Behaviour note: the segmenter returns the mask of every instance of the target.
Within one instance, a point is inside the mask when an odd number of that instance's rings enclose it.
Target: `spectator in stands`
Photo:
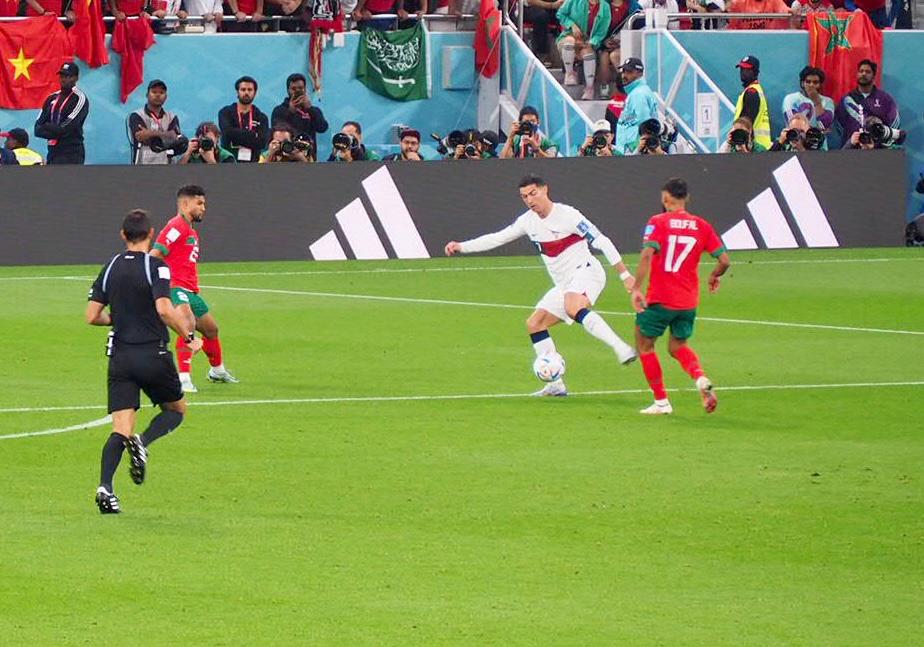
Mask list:
[[[155,79],[148,84],[146,105],[127,116],[127,129],[132,153],[131,158],[132,164],[150,165],[169,164],[174,156],[182,155],[188,147],[188,140],[182,135],[178,116],[164,108],[167,97],[167,86],[161,79]]]
[[[6,141],[4,145],[4,149],[13,153],[19,165],[25,166],[38,165],[44,165],[43,157],[38,153],[28,148],[29,141],[29,137],[26,131],[20,128],[14,128],[7,132],[0,133],[0,137],[6,137]]]
[[[855,9],[861,10],[868,15],[873,24],[878,28],[881,29],[890,27],[890,19],[886,5],[886,0],[845,0],[845,8],[851,11]]]
[[[768,149],[754,140],[753,126],[750,120],[746,117],[738,117],[733,123],[726,141],[719,149],[719,153],[741,153],[764,152]]]
[[[616,148],[619,153],[625,155],[633,152],[637,147],[639,140],[639,127],[642,122],[658,117],[658,108],[656,98],[643,77],[644,71],[644,65],[640,59],[632,57],[625,60],[619,69],[621,76],[623,88],[627,96],[616,124],[615,139]]]
[[[715,14],[725,12],[726,4],[724,0],[687,0],[686,5],[687,11],[702,16],[709,14]],[[693,19],[690,27],[694,30],[715,30],[724,26],[724,21],[714,18],[708,19]]]
[[[222,0],[183,0],[184,11],[180,13],[180,17],[185,17],[184,14],[203,17],[203,25],[204,33],[216,33],[220,24],[222,24],[223,10],[223,5]]]
[[[237,25],[230,23],[224,27],[226,31],[257,31],[257,23],[264,20],[264,0],[226,0],[232,14],[235,18]],[[250,21],[250,25],[243,25],[241,24]]]
[[[312,104],[306,92],[306,77],[299,73],[290,74],[286,81],[287,97],[272,112],[271,124],[276,125],[282,123],[287,124],[296,136],[304,136],[310,139],[316,151],[316,133],[326,133],[329,126],[320,108]]]
[[[380,161],[380,157],[376,152],[366,148],[363,143],[362,125],[355,121],[348,121],[343,124],[340,132],[333,136],[333,150],[327,161],[342,162],[367,161]]]
[[[825,79],[825,74],[821,69],[807,65],[802,70],[799,75],[802,92],[796,92],[786,95],[783,101],[782,108],[785,120],[789,122],[795,115],[800,114],[806,116],[810,127],[818,128],[827,133],[833,124],[834,120],[834,101],[829,97],[822,95],[820,91]],[[823,148],[827,149],[826,142]]]
[[[578,152],[579,156],[588,156],[597,157],[608,156],[612,157],[621,154],[616,148],[614,144],[614,137],[609,122],[605,119],[599,119],[594,124],[592,134],[587,136],[579,148]]]
[[[639,6],[642,10],[649,9],[661,9],[665,10],[669,13],[678,13],[680,11],[677,0],[639,0]],[[670,19],[667,26],[671,30],[676,30],[680,28],[680,23],[679,19]]]
[[[283,123],[274,126],[272,130],[272,137],[269,143],[267,151],[260,157],[260,163],[310,163],[314,161],[314,156],[311,142],[306,136],[296,140],[295,134],[288,125]]]
[[[66,17],[72,24],[76,18],[75,14],[71,9],[71,0],[26,0],[26,16],[30,17],[46,15],[52,15],[60,17]],[[3,13],[2,5],[5,3],[0,0],[0,17]]]
[[[60,90],[53,93],[45,100],[42,111],[34,127],[35,136],[48,140],[47,164],[84,164],[85,155],[83,125],[89,113],[89,101],[81,89],[76,86],[79,75],[79,67],[74,63],[63,63],[59,71]]]
[[[423,16],[427,13],[428,4],[428,0],[397,0],[395,7],[395,12],[399,18],[398,29],[403,29],[413,27],[417,21],[421,20]]]
[[[597,79],[600,83],[601,94],[609,98],[614,88],[610,85],[618,78],[618,72],[614,75],[621,61],[621,31],[629,17],[639,9],[637,0],[610,0],[610,7],[611,15],[609,31],[598,52],[597,73]]]
[[[557,157],[558,147],[556,143],[541,134],[539,115],[538,111],[532,106],[524,106],[521,110],[517,121],[512,122],[511,135],[507,139],[500,155],[501,159],[539,157],[546,158]]]
[[[592,100],[595,95],[596,51],[601,48],[609,32],[611,15],[609,2],[597,0],[566,0],[557,12],[557,18],[563,30],[558,39],[558,45],[561,55],[565,72],[564,85],[569,86],[578,85],[578,77],[574,67],[576,55],[581,59],[584,73],[585,87],[581,100]]]
[[[0,18],[10,17],[14,17],[18,16],[20,3],[19,0],[0,0]],[[7,153],[0,153],[0,154],[5,155]],[[1,160],[0,163],[4,163]],[[5,162],[8,164],[11,162]]]
[[[385,161],[423,161],[423,157],[419,153],[421,139],[419,131],[411,128],[404,128],[400,134],[400,152],[389,155],[384,158]]]
[[[806,15],[813,12],[821,12],[834,11],[835,7],[831,0],[794,0],[790,7],[792,15],[790,28],[797,29],[801,28]]]
[[[768,103],[762,87],[759,82],[760,62],[756,57],[750,55],[743,58],[736,66],[739,70],[739,76],[744,89],[738,98],[734,118],[747,117],[753,125],[753,139],[765,150],[771,146],[771,127]]]
[[[835,118],[844,141],[848,142],[854,133],[862,129],[870,117],[876,117],[884,124],[893,128],[900,128],[900,117],[898,107],[891,95],[876,87],[874,83],[878,67],[874,61],[864,59],[858,64],[857,75],[857,87],[842,98],[835,111]]]
[[[531,49],[536,56],[546,64],[549,65],[549,48],[550,24],[556,21],[556,11],[564,4],[564,0],[525,0],[524,5],[524,21],[532,25],[532,30],[530,44]]]
[[[151,17],[146,11],[147,0],[109,0],[109,6],[111,15],[118,21],[123,21],[129,16],[134,17],[138,16]]]
[[[227,163],[236,163],[235,158],[233,154],[220,146],[221,136],[220,128],[213,122],[201,122],[196,130],[196,138],[190,141],[186,152],[180,160],[179,164],[200,163],[210,164]]]
[[[393,21],[389,19],[380,20],[376,21],[372,20],[374,15],[396,13],[398,0],[358,0],[352,14],[354,21],[358,22],[371,21],[370,26],[380,29],[388,29]]]
[[[794,13],[783,0],[733,0],[726,5],[728,13],[752,13],[757,14],[776,13],[793,15]],[[749,18],[747,19],[733,19],[729,21],[728,29],[753,30],[777,29],[784,30],[790,27],[789,19]]]
[[[269,122],[265,114],[253,104],[258,88],[257,81],[250,76],[243,76],[234,83],[237,94],[237,102],[224,107],[219,111],[218,122],[222,135],[222,146],[234,154],[238,162],[257,163],[267,141],[269,132]]]
[[[499,144],[499,135],[494,131],[490,130],[480,131],[476,145],[481,155],[481,159],[498,159],[498,154],[497,147]]]

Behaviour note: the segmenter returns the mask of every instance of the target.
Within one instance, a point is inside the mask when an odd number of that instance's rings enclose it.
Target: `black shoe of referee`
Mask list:
[[[118,497],[109,491],[104,487],[100,486],[97,491],[95,500],[101,514],[116,514],[121,513],[121,510]]]
[[[145,479],[146,473],[147,451],[143,444],[139,435],[134,434],[125,441],[125,445],[130,457],[130,476],[133,482],[138,485],[142,484]]]

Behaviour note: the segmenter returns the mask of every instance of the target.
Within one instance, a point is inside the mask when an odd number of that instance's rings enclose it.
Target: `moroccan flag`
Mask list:
[[[408,29],[386,32],[371,28],[367,28],[362,31],[357,66],[357,78],[370,89],[377,93],[395,100],[406,101],[425,99],[429,97],[426,39],[426,34],[421,21],[416,26]]]
[[[121,75],[120,98],[122,103],[126,102],[128,97],[142,82],[144,77],[143,68],[143,62],[145,51],[155,43],[154,35],[148,20],[144,18],[129,18],[123,21],[117,21],[113,33],[111,44],[112,50],[121,56]]]
[[[481,0],[481,5],[473,45],[475,52],[475,65],[478,72],[487,78],[493,77],[499,69],[500,53],[501,11],[496,7],[495,0]]]
[[[75,23],[71,29],[75,50],[75,55],[86,62],[90,67],[95,68],[109,63],[109,58],[105,43],[105,30],[101,5],[103,0],[74,0],[72,8],[76,15]]]
[[[846,94],[856,87],[856,73],[859,62],[864,59],[870,59],[878,64],[877,85],[880,79],[882,67],[883,42],[882,33],[874,26],[869,18],[864,12],[858,10],[851,13],[846,11],[828,12],[811,12],[806,17],[806,25],[809,35],[809,55],[810,65],[822,69],[826,76],[821,93],[830,96],[836,104]]]
[[[59,88],[58,71],[63,63],[72,60],[72,46],[65,27],[53,16],[41,16],[21,21],[0,23],[0,108],[13,109],[26,109],[41,108],[46,97]]]

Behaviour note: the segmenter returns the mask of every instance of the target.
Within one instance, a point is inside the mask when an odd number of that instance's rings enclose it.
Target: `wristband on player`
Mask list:
[[[191,331],[186,335],[184,336],[184,340],[188,345],[188,343],[192,343],[195,339],[195,331]]]
[[[632,277],[632,273],[627,270],[624,270],[621,274],[620,272],[619,278],[623,281],[627,280],[627,279]]]

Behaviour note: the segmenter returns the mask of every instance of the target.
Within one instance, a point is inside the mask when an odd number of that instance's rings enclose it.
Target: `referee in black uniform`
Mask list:
[[[154,235],[147,212],[134,209],[123,221],[121,236],[126,243],[126,251],[117,255],[103,267],[89,293],[86,320],[89,325],[111,326],[106,352],[109,358],[108,377],[108,411],[112,416],[113,430],[102,450],[101,477],[95,501],[103,514],[118,513],[122,510],[113,489],[113,477],[126,448],[131,459],[130,476],[137,485],[144,481],[147,458],[146,446],[181,425],[186,407],[173,357],[168,349],[169,335],[167,325],[186,339],[195,352],[201,348],[201,339],[194,338],[195,322],[186,318],[172,304],[170,292],[170,270],[164,262],[148,254]],[[137,411],[140,407],[140,390],[162,409],[142,435],[134,434]]]

